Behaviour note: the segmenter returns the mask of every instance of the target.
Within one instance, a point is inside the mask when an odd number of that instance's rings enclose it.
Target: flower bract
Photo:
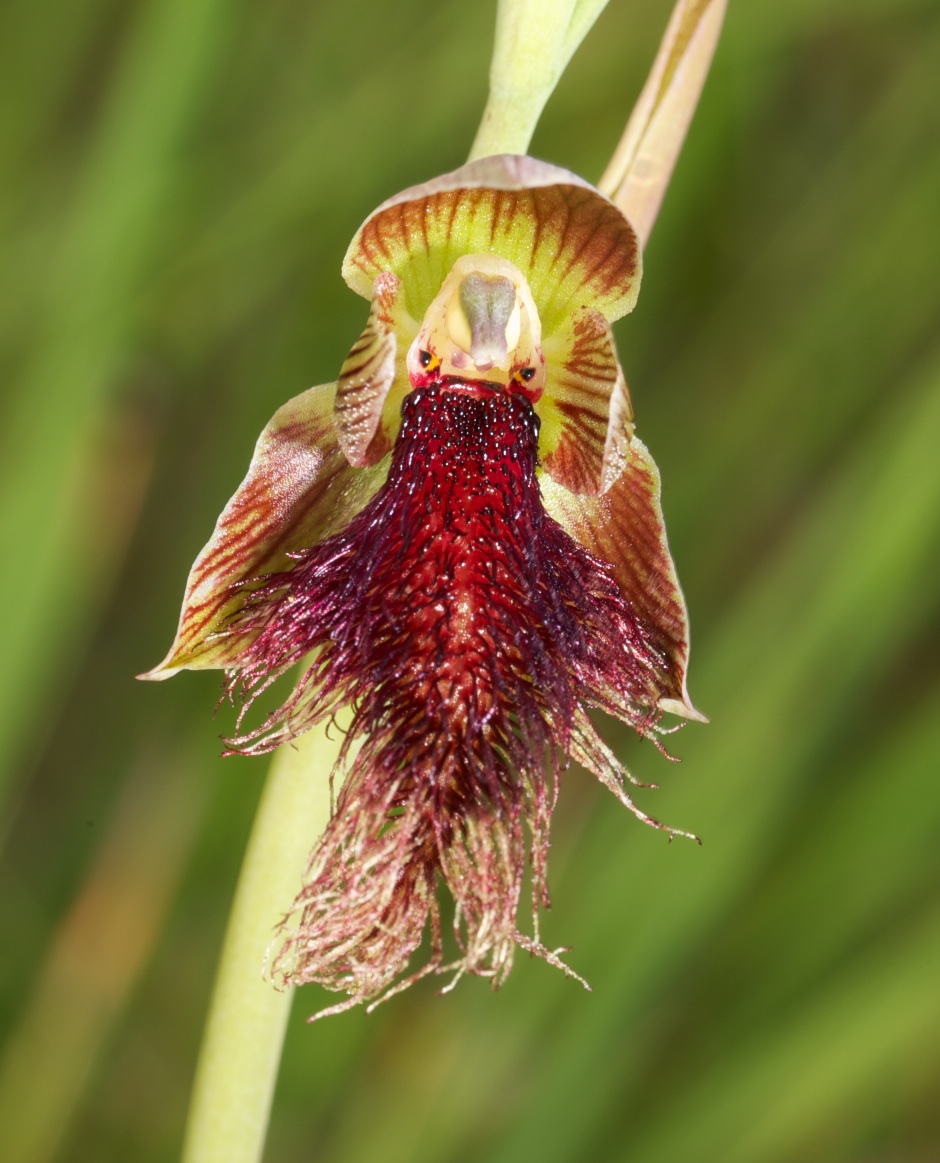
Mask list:
[[[588,713],[599,709],[655,740],[663,713],[698,719],[686,692],[687,617],[664,533],[657,468],[635,433],[632,410],[610,323],[632,309],[640,286],[640,251],[630,223],[614,205],[576,175],[525,156],[492,156],[392,198],[368,217],[348,248],[342,275],[372,305],[365,328],[332,384],[311,389],[280,408],[262,434],[245,480],[224,511],[190,574],[178,633],[166,660],[145,677],[162,679],[184,668],[222,668],[228,693],[243,704],[232,751],[267,752],[349,707],[352,718],[340,758],[345,775],[330,824],[316,846],[272,966],[276,978],[295,983],[314,981],[350,996],[333,1010],[378,999],[429,971],[469,972],[503,982],[517,945],[568,970],[538,936],[538,909],[547,905],[546,860],[559,774],[574,758],[648,823],[625,789],[627,773],[603,741]],[[259,695],[297,666],[299,678],[278,708],[250,727],[245,717]],[[436,888],[443,879],[452,898],[456,954],[446,956]],[[532,893],[533,932],[524,934],[517,921],[527,870]],[[426,965],[408,974],[412,956],[427,941]]]

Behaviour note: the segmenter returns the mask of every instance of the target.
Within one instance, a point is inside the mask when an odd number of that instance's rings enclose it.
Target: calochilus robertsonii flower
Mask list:
[[[516,926],[528,852],[536,907],[548,904],[544,871],[559,771],[575,758],[649,824],[624,788],[625,772],[590,721],[588,711],[600,708],[653,739],[663,712],[696,718],[686,691],[687,619],[663,529],[657,468],[639,438],[609,324],[633,307],[640,284],[640,252],[631,226],[615,206],[575,175],[529,157],[488,157],[391,199],[369,217],[350,245],[342,271],[348,284],[372,303],[369,320],[334,384],[313,388],[280,408],[258,442],[251,468],[191,571],[178,635],[165,661],[147,676],[160,679],[184,668],[223,667],[228,691],[247,705],[289,669],[303,662],[300,679],[279,709],[229,741],[231,750],[258,754],[288,741],[347,704],[354,712],[347,742],[361,740],[295,906],[302,916],[273,965],[285,979],[347,990],[356,1001],[374,999],[405,970],[430,921],[432,953],[425,971],[445,968],[435,890],[440,875],[453,896],[459,957],[446,966],[504,980],[516,944],[557,964],[558,957]]]
[[[701,719],[686,693],[687,613],[665,538],[657,468],[638,436],[610,325],[635,306],[642,260],[636,232],[617,205],[574,174],[529,156],[489,156],[389,199],[367,218],[349,247],[342,269],[347,285],[372,303],[368,321],[334,383],[313,388],[282,406],[262,433],[246,478],[226,507],[190,574],[177,636],[164,662],[143,677],[161,680],[183,669],[222,668],[227,695],[243,705],[229,750],[250,755],[269,751],[348,708],[352,719],[338,758],[345,775],[331,820],[315,848],[270,969],[281,983],[316,982],[350,996],[328,1013],[379,999],[430,972],[472,973],[503,982],[517,945],[576,976],[538,937],[538,910],[548,904],[546,861],[559,775],[573,759],[589,770],[644,822],[663,827],[636,806],[624,785],[631,778],[595,729],[588,712],[602,710],[656,742],[664,715]],[[296,666],[300,676],[279,708],[251,727],[244,717],[259,695]],[[456,953],[446,957],[437,897],[439,879],[453,896]],[[527,863],[531,873],[533,930],[523,934],[517,920]],[[429,932],[430,954],[425,966],[408,974],[410,959]]]

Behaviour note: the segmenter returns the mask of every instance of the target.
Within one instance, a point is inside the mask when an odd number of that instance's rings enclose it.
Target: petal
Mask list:
[[[639,288],[640,256],[634,230],[620,211],[596,190],[571,172],[528,157],[500,155],[481,159],[423,185],[411,188],[387,201],[369,217],[354,237],[344,261],[343,276],[354,291],[368,298],[377,275],[389,269],[403,282],[408,310],[414,319],[422,319],[453,263],[464,254],[495,253],[514,263],[526,275],[540,315],[544,334],[549,334],[579,306],[592,306],[612,321],[632,309]]]
[[[546,475],[541,478],[543,500],[548,513],[590,552],[612,566],[615,580],[650,634],[652,643],[664,659],[659,709],[691,719],[703,719],[693,706],[685,689],[689,647],[687,611],[667,543],[660,502],[660,480],[658,470],[643,443],[635,437],[627,445],[625,470],[602,496],[574,496]]]
[[[679,0],[675,7],[652,69],[612,160],[599,183],[602,190],[611,196],[635,227],[642,246],[646,245],[706,78],[720,33],[727,5],[726,0]]]
[[[594,495],[606,491],[621,473],[626,462],[627,448],[633,433],[633,412],[623,373],[619,364],[610,327],[601,312],[585,307],[575,314],[571,326],[557,332],[542,343],[547,372],[545,391],[536,408],[542,423],[539,444],[542,465],[554,480],[573,493]]]
[[[363,471],[351,468],[336,441],[332,421],[335,385],[322,385],[297,396],[278,410],[259,438],[247,476],[222,512],[211,538],[193,565],[189,576],[178,631],[170,651],[161,664],[140,677],[153,680],[163,679],[182,669],[224,668],[237,665],[241,651],[249,644],[250,635],[226,630],[227,623],[244,602],[245,583],[286,566],[290,552],[316,544],[338,530],[366,504],[383,480],[388,466]]]
[[[398,425],[402,398],[411,387],[406,366],[407,351],[419,328],[404,308],[400,280],[388,271],[377,278],[373,288],[372,309],[365,329],[343,364],[337,386],[334,416],[339,444],[351,464],[358,467],[375,465],[390,451]]]

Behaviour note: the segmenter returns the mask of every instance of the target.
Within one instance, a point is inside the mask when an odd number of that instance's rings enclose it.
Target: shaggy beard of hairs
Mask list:
[[[664,664],[604,565],[573,540],[543,509],[536,475],[538,419],[526,398],[449,382],[414,390],[407,399],[386,485],[343,532],[302,553],[288,570],[268,577],[248,598],[236,628],[257,634],[240,669],[229,676],[228,691],[249,703],[294,664],[316,652],[292,696],[257,729],[229,740],[233,751],[267,751],[348,705],[354,713],[341,760],[350,767],[331,821],[315,850],[271,970],[284,983],[317,982],[351,997],[326,1013],[380,997],[404,971],[430,923],[431,958],[425,967],[394,986],[393,993],[427,972],[464,971],[504,981],[516,944],[571,972],[538,940],[537,909],[548,905],[545,866],[559,771],[572,755],[590,768],[630,806],[620,768],[587,720],[587,708],[603,708],[649,736],[654,725]],[[460,954],[445,966],[435,889],[440,874],[455,900],[454,931]],[[515,927],[528,850],[536,934],[530,939]],[[350,764],[345,750],[358,738],[363,745]]]

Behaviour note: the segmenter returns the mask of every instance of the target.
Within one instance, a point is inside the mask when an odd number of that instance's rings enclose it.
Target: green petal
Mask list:
[[[251,640],[248,635],[226,629],[231,617],[242,607],[246,593],[243,584],[288,566],[291,552],[314,545],[341,529],[369,500],[386,476],[387,464],[365,471],[352,468],[338,445],[332,422],[335,384],[312,388],[281,407],[260,435],[246,478],[224,509],[209,541],[196,560],[189,575],[178,631],[169,653],[162,663],[139,678],[161,680],[182,669],[226,668],[237,665],[241,653]]]
[[[606,493],[595,496],[575,496],[545,475],[541,482],[544,505],[552,517],[589,551],[609,564],[622,593],[650,633],[652,642],[662,656],[660,709],[691,719],[703,719],[691,703],[685,686],[689,646],[687,611],[667,543],[660,501],[660,480],[658,471],[646,447],[635,436],[626,447],[626,467]]]
[[[573,173],[526,156],[499,155],[482,159],[389,199],[369,217],[354,237],[344,261],[343,276],[352,289],[369,299],[375,279],[384,271],[392,271],[402,282],[409,314],[420,321],[455,261],[465,254],[498,254],[516,265],[527,278],[542,322],[543,334],[550,334],[581,305],[595,308],[612,321],[632,309],[639,289],[640,255],[634,230],[620,211],[596,190]]]
[[[586,307],[575,314],[570,326],[560,330],[542,342],[546,363],[546,382],[544,394],[535,407],[542,422],[539,444],[541,463],[548,474],[558,483],[573,493],[594,495],[606,491],[623,471],[633,430],[633,412],[623,373],[619,364],[610,326],[600,312]]]
[[[372,307],[367,325],[342,367],[337,387],[334,416],[339,444],[351,464],[359,467],[375,465],[390,451],[398,425],[402,400],[411,387],[406,366],[407,351],[418,330],[418,326],[403,307],[400,280],[388,271],[377,278],[373,288]]]
[[[678,0],[675,7],[652,69],[612,160],[598,185],[629,217],[644,248],[648,240],[711,64],[727,6],[726,0]]]

